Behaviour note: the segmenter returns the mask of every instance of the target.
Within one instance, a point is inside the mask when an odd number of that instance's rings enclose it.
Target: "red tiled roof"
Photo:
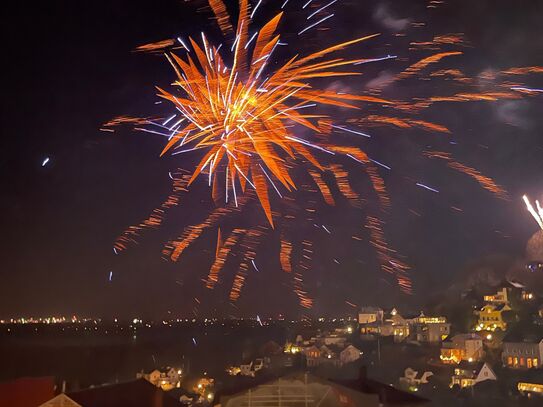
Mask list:
[[[55,384],[53,377],[43,377],[35,378],[28,377],[0,383],[0,406],[19,407],[36,407],[54,397]]]

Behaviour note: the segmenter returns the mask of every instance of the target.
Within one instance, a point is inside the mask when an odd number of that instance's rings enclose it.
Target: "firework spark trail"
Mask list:
[[[280,261],[283,272],[290,273],[292,272],[291,258],[292,252],[292,243],[287,240],[286,236],[282,235],[280,242]]]
[[[362,203],[360,200],[360,196],[355,192],[350,183],[348,179],[349,174],[341,165],[337,164],[333,164],[330,166],[330,170],[336,179],[336,183],[342,195],[350,202],[352,206],[357,208],[361,208]]]
[[[436,50],[440,49],[444,45],[465,45],[466,43],[465,37],[463,33],[454,33],[436,36],[430,41],[410,42],[411,49],[423,49]]]
[[[432,55],[421,60],[410,66],[395,77],[391,78],[386,84],[388,85],[394,82],[407,79],[408,78],[417,75],[421,71],[427,67],[433,64],[440,62],[444,58],[454,56],[462,55],[462,52],[456,51],[452,51],[448,52],[443,52]]]
[[[258,247],[265,232],[265,228],[259,227],[248,231],[243,238],[240,245],[244,251],[243,256],[238,271],[235,276],[230,291],[229,297],[231,302],[236,302],[240,297],[247,275],[249,267],[251,263],[255,268],[258,271],[254,262]]]
[[[452,157],[450,153],[438,151],[427,151],[423,154],[430,158],[444,160],[448,162],[448,166],[475,179],[483,188],[491,192],[501,199],[507,200],[509,197],[506,190],[500,186],[492,179],[482,174],[477,170],[471,167],[467,166],[452,159]]]
[[[300,306],[307,309],[311,308],[313,304],[313,300],[309,296],[308,292],[304,289],[304,273],[300,270],[309,271],[310,269],[313,252],[313,243],[308,240],[302,240],[302,254],[298,264],[297,270],[300,271],[295,272],[293,278],[294,285],[293,289],[299,300]]]
[[[482,92],[476,93],[466,92],[459,93],[449,96],[434,96],[412,104],[398,104],[397,109],[413,113],[416,113],[431,106],[436,103],[441,103],[446,102],[451,103],[458,102],[456,103],[473,102],[495,102],[501,100],[514,100],[522,98],[519,92],[501,91],[497,91],[493,92]]]
[[[154,228],[158,228],[163,223],[165,212],[175,206],[179,205],[181,193],[188,192],[187,186],[190,179],[190,175],[184,174],[177,178],[174,178],[172,188],[172,192],[161,205],[153,210],[147,219],[137,225],[130,226],[118,237],[114,243],[115,254],[128,248],[128,245],[137,243],[136,237],[137,239],[145,229]]]
[[[513,90],[530,93],[542,93],[543,91],[543,89],[530,88],[518,86],[514,86],[516,87],[511,87],[512,91]]]
[[[543,67],[535,66],[531,66],[529,67],[516,67],[510,68],[506,70],[501,71],[500,74],[505,75],[517,75],[538,74],[542,74],[543,72]]]
[[[170,258],[174,261],[177,261],[182,254],[194,241],[198,239],[205,230],[214,226],[223,218],[235,212],[241,211],[250,198],[250,195],[246,195],[240,198],[239,206],[235,207],[232,203],[225,207],[221,207],[217,208],[207,217],[205,221],[199,224],[188,226],[180,237],[166,245],[163,251],[163,255]]]
[[[529,199],[526,195],[525,196],[524,194],[523,199],[526,205],[527,209],[536,221],[541,229],[543,230],[543,209],[540,205],[539,201],[536,200],[536,202],[537,212],[536,210],[531,203]]]
[[[248,231],[245,229],[236,228],[225,241],[218,253],[213,264],[210,269],[207,280],[206,287],[209,288],[214,288],[218,282],[219,278],[219,274],[222,269],[223,268],[232,249],[238,242],[241,237]]]
[[[404,129],[411,128],[419,128],[426,131],[431,131],[450,134],[451,132],[448,128],[442,125],[435,123],[421,120],[406,118],[393,117],[377,115],[369,115],[367,117],[353,121],[369,125],[377,125],[388,124],[400,128]]]
[[[114,118],[103,124],[103,130],[108,130],[115,131],[111,128],[126,124],[137,125],[143,125],[148,124],[149,118],[132,117],[130,116],[122,115]]]
[[[137,47],[134,51],[135,52],[144,52],[151,53],[158,52],[162,53],[164,51],[163,50],[167,49],[176,43],[175,42],[175,41],[171,39],[168,39],[164,40],[152,43],[145,44]]]
[[[408,294],[412,292],[412,284],[410,278],[406,275],[410,267],[405,263],[396,257],[396,252],[392,249],[391,249],[384,236],[384,233],[382,228],[383,223],[379,218],[367,215],[366,220],[366,227],[370,232],[370,243],[373,245],[377,252],[380,265],[382,271],[389,273],[395,276],[402,291]]]
[[[315,182],[319,189],[325,201],[328,205],[333,206],[335,205],[335,202],[331,192],[328,186],[322,178],[321,173],[315,170],[311,169],[310,168],[309,173]]]

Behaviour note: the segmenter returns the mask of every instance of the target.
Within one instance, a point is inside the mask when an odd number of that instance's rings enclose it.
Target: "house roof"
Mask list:
[[[262,384],[278,379],[280,376],[266,372],[256,376],[253,378],[241,376],[233,378],[231,383],[223,388],[215,392],[214,400],[212,404],[214,405],[219,404],[221,397],[234,395],[253,388]]]
[[[352,348],[353,349],[356,351],[360,352],[360,349],[356,348],[354,345],[350,344],[348,345],[342,350],[340,351],[343,352],[347,350]]]
[[[359,394],[378,396],[380,403],[385,403],[388,405],[398,405],[407,404],[411,405],[428,402],[429,400],[423,398],[397,389],[391,386],[366,378],[361,378],[354,380],[336,380],[330,379],[326,380],[305,372],[290,369],[280,376],[268,374],[259,376],[255,378],[238,378],[243,380],[239,380],[237,385],[222,389],[216,392],[213,405],[219,404],[222,397],[233,396],[265,384],[269,384],[279,379],[286,379],[306,376],[306,380],[327,383],[332,386],[337,385],[352,390]]]
[[[481,361],[477,362],[470,362],[463,360],[455,367],[462,369],[463,370],[467,370],[474,371],[478,373],[482,368],[485,363]]]
[[[181,405],[179,402],[172,398],[167,396],[165,392],[144,379],[138,379],[138,380],[116,384],[97,387],[75,392],[68,393],[69,397],[84,407],[115,407],[119,406],[128,407],[177,407]]]
[[[481,336],[475,333],[463,333],[455,335],[452,338],[451,337],[452,341],[456,341],[463,340],[461,341],[477,339],[481,340],[482,338]]]
[[[62,393],[47,401],[39,406],[37,407],[83,407],[78,403],[77,403],[66,395],[67,394]]]
[[[41,377],[37,378],[27,377],[0,383],[0,406],[20,407],[33,406],[39,405],[53,398],[54,396],[55,385],[53,377]]]
[[[504,286],[508,286],[516,288],[525,288],[525,285],[517,281],[511,280],[506,280]]]
[[[337,399],[333,405],[339,405],[339,401],[344,397],[352,396],[351,403],[357,400],[354,405],[374,406],[377,407],[378,403],[378,397],[374,394],[366,394],[356,389],[346,387],[339,383],[319,377],[307,372],[296,370],[290,370],[290,373],[279,376],[263,376],[258,380],[254,380],[249,384],[221,390],[215,394],[213,405],[227,403],[231,403],[234,399],[236,402],[232,405],[242,405],[244,394],[250,390],[253,391],[253,396],[261,392],[266,392],[267,387],[286,385],[292,393],[292,387],[303,386],[309,397],[307,401],[311,407],[321,403],[325,398],[332,399]],[[328,386],[330,389],[323,394],[319,394],[318,391],[323,389],[323,386]],[[323,397],[320,401],[311,396]],[[280,395],[274,393],[268,397],[274,397]],[[322,405],[331,405],[326,403]]]
[[[360,392],[368,394],[377,394],[381,403],[389,405],[400,405],[409,403],[410,405],[429,402],[429,400],[413,394],[403,391],[397,389],[392,386],[367,378],[360,378],[352,380],[329,380],[331,381]]]
[[[359,313],[368,313],[383,312],[383,309],[378,307],[372,306],[365,306],[360,308]]]

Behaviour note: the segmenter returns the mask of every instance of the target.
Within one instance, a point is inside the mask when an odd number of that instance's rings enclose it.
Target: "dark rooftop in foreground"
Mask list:
[[[68,393],[68,397],[85,407],[178,407],[182,405],[173,398],[169,396],[163,391],[144,379],[138,379],[138,380],[116,384],[97,387],[75,392]]]
[[[318,405],[325,406],[332,401],[327,398],[328,392],[340,399],[351,400],[357,406],[356,402],[362,402],[366,406],[394,406],[398,405],[407,406],[417,406],[430,401],[423,398],[407,392],[399,390],[389,385],[367,378],[365,373],[365,369],[361,369],[359,378],[352,380],[342,380],[324,379],[307,372],[299,371],[291,371],[280,376],[272,375],[263,375],[251,380],[243,380],[232,386],[224,388],[216,393],[213,405],[232,406],[240,405],[248,400],[251,393],[254,398],[265,397],[270,401],[272,397],[278,397],[277,394],[284,392],[286,398],[288,390],[284,390],[275,392],[271,391],[265,395],[261,394],[265,389],[280,388],[282,382],[287,388],[300,387],[295,397],[301,397],[302,393],[311,400],[307,406],[314,406],[310,403],[324,403]],[[331,389],[324,394],[320,394],[317,389],[323,387]]]

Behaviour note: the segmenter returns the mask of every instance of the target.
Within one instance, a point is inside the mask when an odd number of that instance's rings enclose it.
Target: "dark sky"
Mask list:
[[[128,226],[142,220],[170,193],[168,171],[180,165],[190,169],[190,159],[181,163],[172,158],[158,159],[164,140],[124,129],[114,134],[99,132],[101,124],[120,114],[157,114],[154,85],[167,85],[173,76],[163,57],[130,52],[138,45],[181,35],[198,35],[203,28],[217,34],[205,13],[196,13],[196,5],[179,0],[147,1],[103,1],[79,2],[55,0],[46,2],[11,2],[2,14],[3,64],[1,178],[0,317],[27,315],[69,314],[116,316],[192,316],[195,296],[201,299],[200,315],[273,315],[299,312],[289,284],[278,267],[275,247],[272,243],[259,258],[260,274],[252,276],[236,309],[227,304],[227,287],[210,292],[203,289],[201,279],[208,272],[214,240],[204,238],[185,259],[175,264],[162,261],[160,253],[164,241],[179,234],[210,199],[205,188],[178,210],[163,230],[151,232],[126,254],[114,256],[111,243]],[[322,253],[309,278],[316,301],[315,313],[347,312],[345,300],[360,303],[424,300],[424,294],[434,287],[445,288],[468,263],[496,253],[522,258],[526,241],[537,229],[520,200],[523,193],[543,197],[543,96],[512,102],[441,105],[425,112],[424,119],[440,122],[453,130],[458,158],[494,178],[510,192],[511,201],[499,201],[471,180],[419,157],[425,146],[440,146],[442,135],[413,132],[374,130],[379,139],[367,146],[370,154],[395,167],[384,174],[394,203],[385,228],[390,240],[411,265],[416,294],[413,298],[398,297],[379,273],[369,245],[353,247],[350,237],[355,214],[340,209],[323,212],[321,223],[336,226],[333,235],[313,233]],[[463,56],[438,66],[460,68],[474,77],[485,70],[521,66],[543,65],[543,1],[453,1],[429,11],[425,1],[339,1],[334,7],[335,16],[330,31],[316,32],[311,41],[297,41],[295,34],[286,38],[302,52],[370,33],[381,32],[381,37],[349,56],[378,57],[392,52],[405,60],[368,66],[363,81],[341,80],[334,85],[363,90],[365,81],[387,72],[398,72],[415,59],[406,46],[410,40],[430,40],[433,35],[464,32],[471,44]],[[422,85],[414,80],[401,88],[390,89],[391,97],[405,97]],[[302,16],[299,11],[287,18],[282,29],[294,32]],[[269,17],[276,12],[278,1],[263,1],[261,14]],[[438,195],[412,186],[414,179],[438,187]],[[430,85],[428,93],[447,93],[446,85]],[[530,86],[542,88],[542,77],[525,79]],[[428,22],[425,28],[413,29],[411,22]],[[300,10],[301,0],[291,0],[292,10]],[[263,222],[261,215],[251,215],[250,222]],[[47,156],[51,160],[44,168],[40,165]],[[464,209],[462,213],[450,209],[451,205]],[[114,281],[107,282],[110,270]]]

